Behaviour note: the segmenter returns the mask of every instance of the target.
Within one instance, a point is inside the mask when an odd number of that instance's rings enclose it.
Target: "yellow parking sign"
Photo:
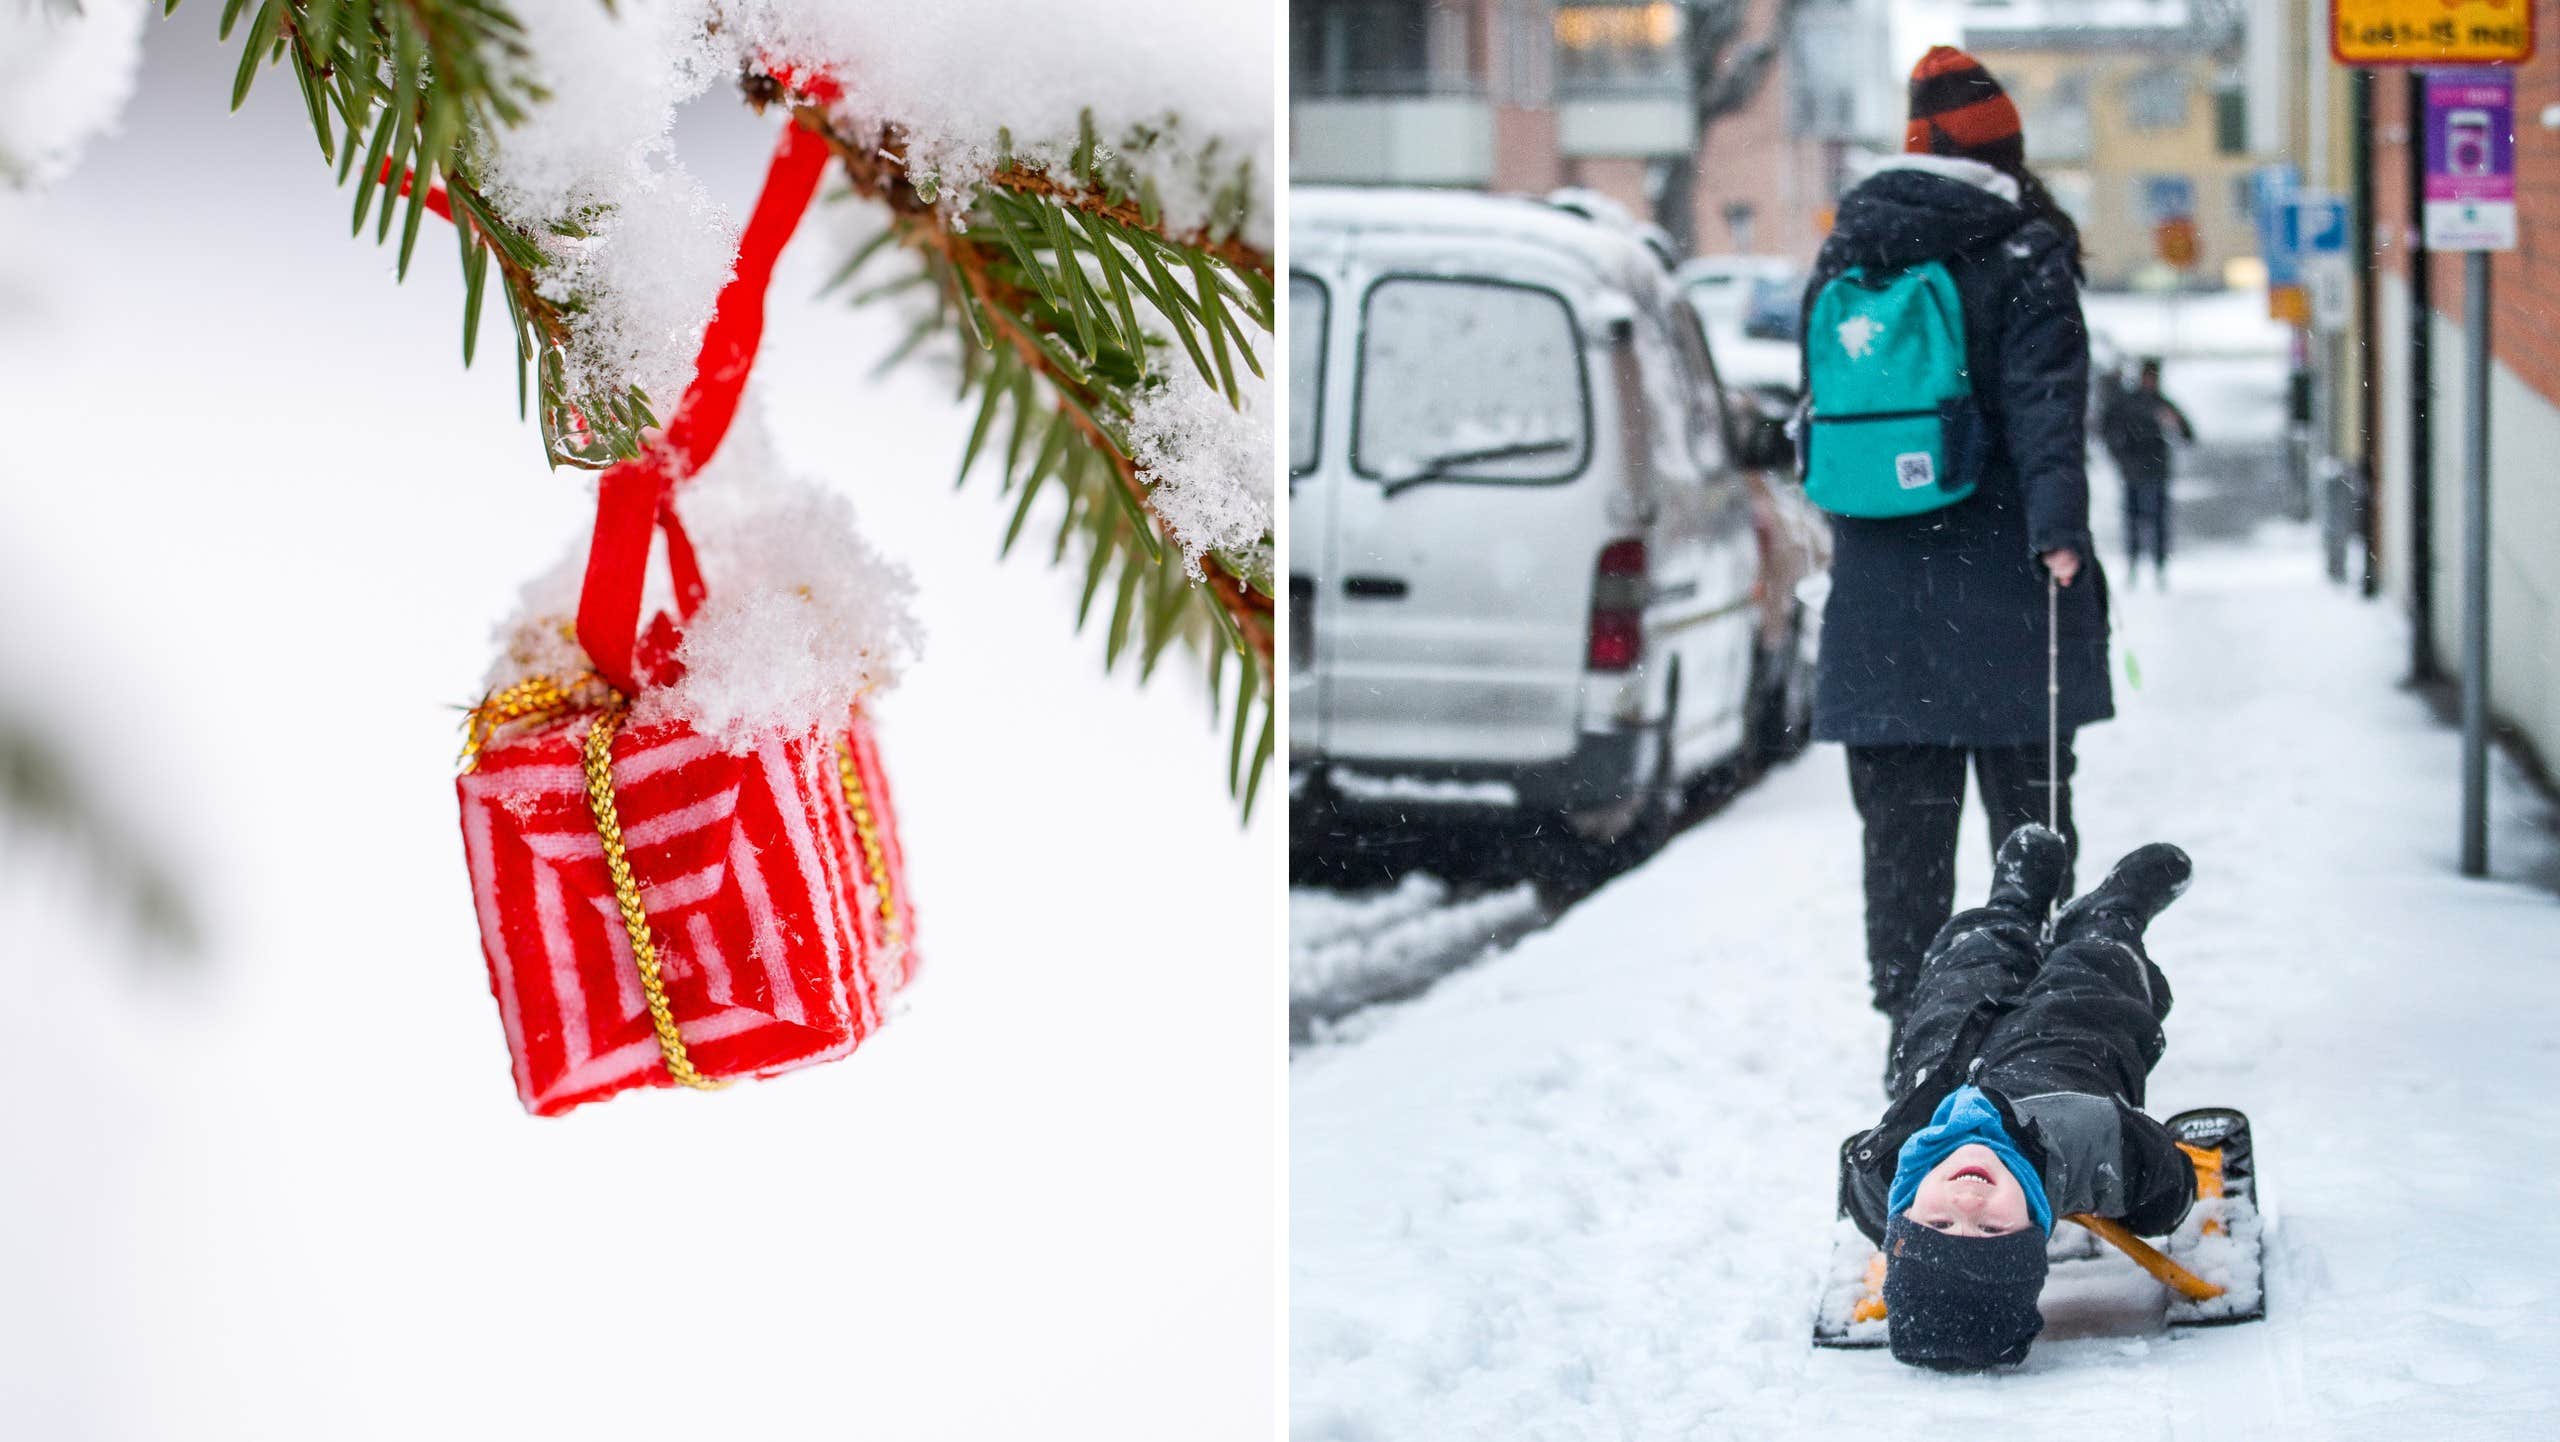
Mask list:
[[[2333,58],[2345,66],[2522,64],[2534,55],[2535,30],[2532,0],[2331,0]]]

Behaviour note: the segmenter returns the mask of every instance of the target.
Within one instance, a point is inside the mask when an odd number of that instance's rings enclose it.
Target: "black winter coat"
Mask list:
[[[2193,441],[2195,432],[2182,411],[2160,393],[2129,386],[2118,390],[2102,408],[2100,420],[2101,435],[2121,475],[2129,485],[2154,485],[2166,483],[2171,471],[2170,429],[2173,425],[2185,440]]]
[[[1937,170],[1889,167],[1845,195],[1806,292],[1806,314],[1821,287],[1852,266],[1891,269],[1942,259],[1956,282],[1964,309],[1970,378],[1989,438],[1973,495],[1938,511],[1888,520],[1835,517],[1831,593],[1824,616],[1812,735],[1854,745],[1920,744],[1977,748],[2042,744],[2046,735],[2047,662],[2044,551],[2072,547],[2082,558],[2079,579],[2059,597],[2060,725],[2066,730],[2111,716],[2105,580],[2089,537],[2085,437],[2089,358],[2072,257],[2059,231],[1989,190]],[[1807,333],[1807,348],[1833,340]]]

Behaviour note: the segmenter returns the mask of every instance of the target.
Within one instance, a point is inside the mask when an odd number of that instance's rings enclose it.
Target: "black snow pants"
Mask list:
[[[2167,978],[2145,953],[2139,929],[2118,918],[2095,919],[2046,950],[2039,939],[2043,919],[1985,906],[1953,917],[1932,947],[1918,979],[1894,1057],[1891,1088],[1897,1102],[1917,1087],[1964,1079],[2012,1098],[2058,1091],[2118,1097],[2137,1109],[2144,1104],[2148,1075],[2166,1049],[2162,1023],[2173,1001]]]
[[[2047,820],[2047,748],[2039,744],[2021,747],[1971,748],[1952,746],[1849,746],[1850,786],[1864,829],[1864,881],[1867,945],[1872,996],[1876,1008],[1897,1021],[1909,1007],[1923,956],[1953,910],[1956,856],[1969,761],[1988,815],[1993,850],[2018,825]],[[2076,860],[2077,840],[2071,810],[2071,781],[2075,767],[2071,732],[2065,731],[2057,760],[2061,785],[2055,800],[2060,832]],[[2068,869],[2062,894],[2072,893]]]

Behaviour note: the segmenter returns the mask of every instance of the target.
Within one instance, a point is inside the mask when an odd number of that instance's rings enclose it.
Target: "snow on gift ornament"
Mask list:
[[[473,714],[471,755],[459,783],[463,831],[491,981],[505,1027],[520,1099],[536,1115],[553,1115],[636,1086],[716,1086],[721,1078],[768,1075],[845,1055],[882,1023],[888,1003],[910,974],[911,908],[875,742],[858,712],[843,736],[770,739],[748,751],[730,751],[679,719],[626,726],[627,706],[592,679],[568,687],[536,677],[496,694]]]

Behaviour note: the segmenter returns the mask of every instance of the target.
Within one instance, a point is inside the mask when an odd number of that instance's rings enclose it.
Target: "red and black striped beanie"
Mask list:
[[[1964,157],[2009,169],[2024,164],[2020,113],[2004,90],[1976,58],[1957,48],[1942,45],[1931,48],[1912,70],[1909,85],[1910,113],[1905,139],[1905,152]]]

